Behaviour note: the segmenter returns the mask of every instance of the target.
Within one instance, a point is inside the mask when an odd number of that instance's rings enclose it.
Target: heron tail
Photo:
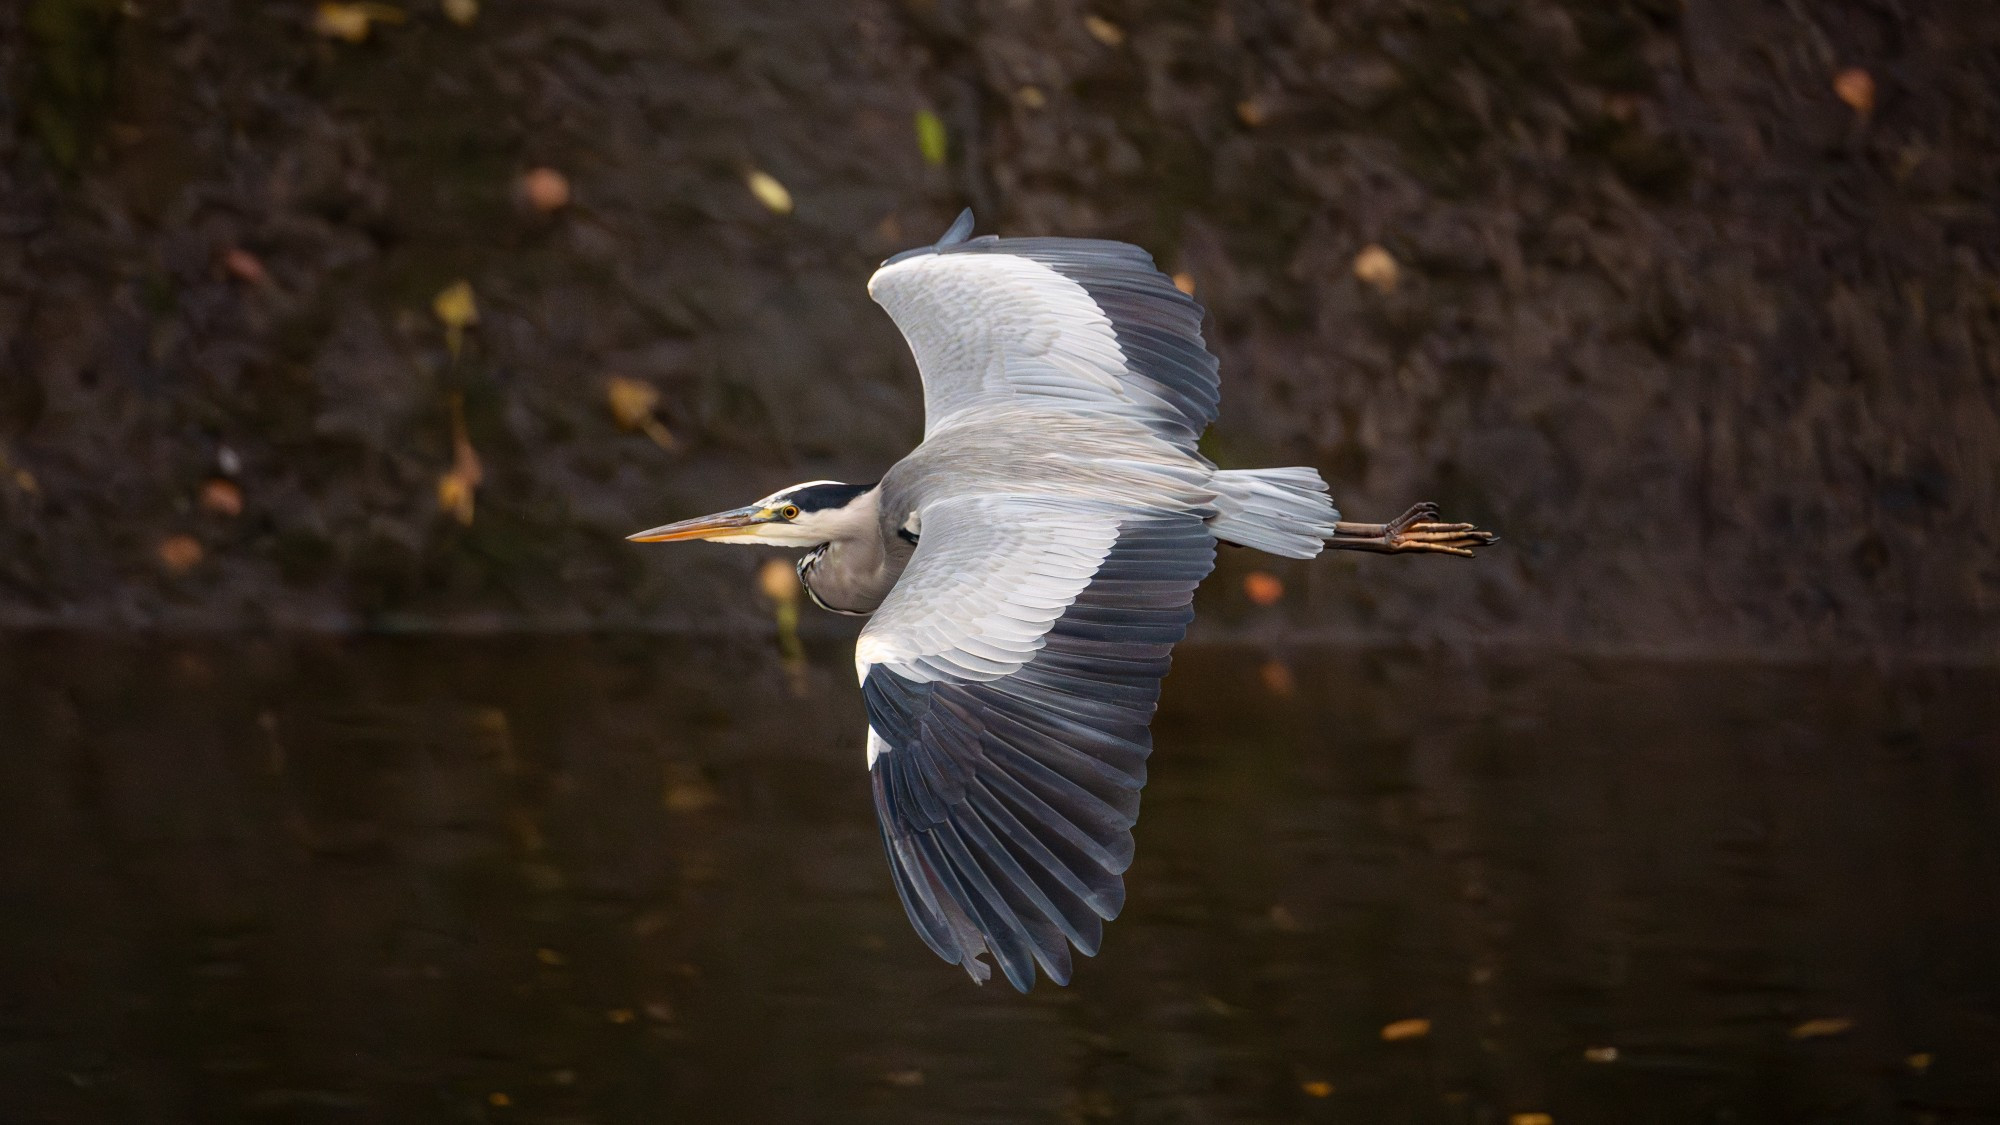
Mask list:
[[[1333,535],[1339,516],[1328,495],[1326,484],[1317,471],[1309,466],[1250,470],[1218,470],[1209,481],[1217,495],[1214,503],[1217,513],[1209,522],[1209,529],[1216,539],[1291,558],[1312,558],[1322,551],[1325,539]]]

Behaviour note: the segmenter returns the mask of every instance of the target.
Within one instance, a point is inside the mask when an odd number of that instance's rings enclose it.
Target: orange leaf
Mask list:
[[[1244,577],[1243,586],[1246,596],[1257,606],[1267,606],[1274,605],[1284,597],[1284,583],[1276,576],[1264,571],[1254,571]]]
[[[1384,1026],[1380,1032],[1382,1040],[1393,1042],[1421,1038],[1427,1036],[1431,1030],[1431,1021],[1423,1018],[1410,1018],[1392,1022]]]

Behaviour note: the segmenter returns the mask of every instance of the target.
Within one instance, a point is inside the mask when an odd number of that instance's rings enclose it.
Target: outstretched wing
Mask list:
[[[976,496],[939,501],[924,510],[921,542],[902,577],[861,635],[856,654],[870,724],[868,749],[875,804],[897,891],[914,926],[933,950],[983,982],[991,971],[978,957],[989,949],[1018,990],[1032,986],[1037,964],[1060,984],[1071,976],[1070,944],[1089,956],[1098,950],[1103,924],[1121,909],[1150,740],[1148,728],[1173,646],[1186,633],[1193,590],[1213,566],[1214,542],[1198,513],[1071,498]]]
[[[966,239],[972,220],[967,210],[939,244],[892,257],[869,281],[869,294],[890,313],[911,347],[924,384],[927,436],[968,410],[1028,403],[1135,419],[1190,452],[1216,413],[1219,395],[1216,358],[1207,351],[1201,335],[1202,307],[1158,271],[1146,251],[1120,242],[1066,238]]]

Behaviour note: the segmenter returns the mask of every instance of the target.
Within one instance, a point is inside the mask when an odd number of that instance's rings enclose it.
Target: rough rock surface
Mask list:
[[[1194,280],[1225,368],[1224,415],[1207,446],[1222,464],[1314,463],[1351,518],[1382,518],[1423,497],[1502,532],[1507,542],[1480,562],[1346,558],[1272,567],[1293,589],[1279,609],[1254,610],[1237,590],[1250,559],[1233,555],[1204,599],[1207,629],[1422,641],[1466,639],[1642,650],[1993,657],[2000,618],[2000,16],[1991,5],[1607,0],[1110,3],[1084,11],[1042,0],[495,4],[461,27],[424,2],[356,45],[315,34],[313,5],[292,0],[31,0],[0,15],[0,621],[22,624],[393,627],[736,627],[761,617],[749,551],[631,547],[621,535],[809,477],[870,478],[914,441],[921,419],[908,357],[860,284],[880,257],[931,238],[969,201],[987,230],[1126,237]],[[453,396],[484,471],[469,527],[440,511],[437,478],[453,465]],[[614,374],[653,384],[677,452],[615,424],[604,388]],[[454,362],[430,302],[456,278],[471,281],[481,317]],[[519,175],[543,164],[567,174],[575,201],[546,217],[518,197]],[[753,168],[785,184],[797,210],[773,214],[744,187]],[[912,119],[928,109],[946,125],[946,163],[927,163]],[[205,484],[227,475],[241,488],[240,516],[201,502]],[[1873,79],[1865,100],[1834,78],[1853,66]]]

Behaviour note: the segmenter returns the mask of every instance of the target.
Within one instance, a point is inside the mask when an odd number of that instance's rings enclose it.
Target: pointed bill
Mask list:
[[[742,508],[661,526],[629,536],[628,541],[646,543],[729,538],[743,533],[766,521],[767,509],[757,505]]]

